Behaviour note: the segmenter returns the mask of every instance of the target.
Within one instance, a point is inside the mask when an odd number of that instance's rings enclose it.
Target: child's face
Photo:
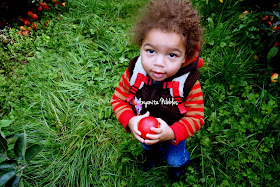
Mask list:
[[[176,74],[181,67],[184,63],[186,58],[186,53],[185,55],[186,48],[184,44],[180,35],[174,32],[164,32],[159,29],[151,29],[147,34],[142,44],[140,49],[142,64],[144,69],[151,78],[156,81],[162,81]]]

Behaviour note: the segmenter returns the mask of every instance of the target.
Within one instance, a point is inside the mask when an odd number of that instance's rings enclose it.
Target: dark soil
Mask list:
[[[20,24],[21,20],[20,22],[19,17],[24,15],[27,14],[28,9],[30,10],[31,8],[28,2],[28,0],[0,0],[0,29],[5,29],[3,28],[7,27],[9,28],[14,26]]]

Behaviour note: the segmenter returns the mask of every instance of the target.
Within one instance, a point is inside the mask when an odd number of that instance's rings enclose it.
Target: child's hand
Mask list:
[[[141,137],[141,133],[138,129],[138,123],[142,118],[147,117],[151,114],[148,112],[147,112],[143,115],[136,116],[130,119],[128,123],[128,127],[129,127],[131,132],[132,132],[136,139],[143,143],[144,143],[144,139]]]
[[[145,139],[144,142],[145,144],[150,145],[160,142],[164,141],[171,140],[175,139],[175,136],[173,131],[168,125],[165,121],[160,118],[155,118],[159,121],[160,125],[159,128],[157,128],[151,127],[151,130],[156,133],[155,135],[149,134],[145,135],[150,139]]]

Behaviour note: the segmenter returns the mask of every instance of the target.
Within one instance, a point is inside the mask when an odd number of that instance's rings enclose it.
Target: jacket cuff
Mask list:
[[[128,132],[129,134],[130,131],[128,127],[128,123],[129,121],[132,117],[136,116],[134,112],[132,111],[126,111],[122,113],[119,117],[119,121],[124,128],[125,128],[126,132]]]
[[[170,142],[174,145],[178,145],[180,141],[187,139],[187,136],[184,127],[183,128],[179,122],[177,122],[170,126],[170,127],[173,131],[175,135],[175,140],[171,140]]]

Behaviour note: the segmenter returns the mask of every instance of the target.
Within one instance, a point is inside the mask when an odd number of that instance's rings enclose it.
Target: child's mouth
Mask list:
[[[158,79],[160,79],[164,77],[165,73],[155,72],[153,72],[153,76]]]

